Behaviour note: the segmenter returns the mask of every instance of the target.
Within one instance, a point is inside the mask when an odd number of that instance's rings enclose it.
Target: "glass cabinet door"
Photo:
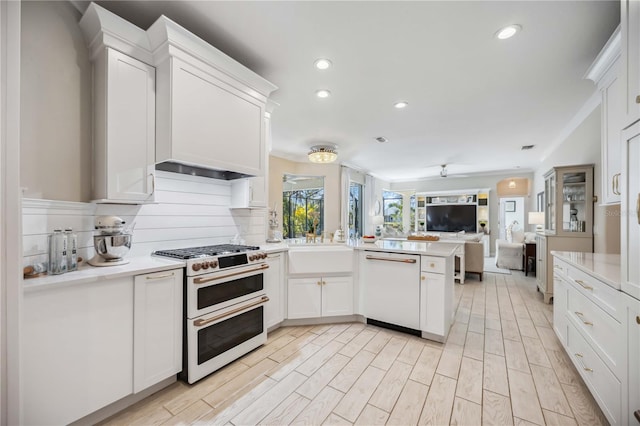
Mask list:
[[[586,232],[586,228],[589,221],[587,217],[588,211],[586,202],[590,202],[587,192],[587,171],[568,171],[559,173],[559,177],[562,181],[561,205],[562,210],[561,215],[561,228],[563,232]]]
[[[545,181],[545,197],[547,204],[545,210],[545,219],[546,229],[550,231],[555,231],[556,227],[556,178],[555,173],[547,177]]]

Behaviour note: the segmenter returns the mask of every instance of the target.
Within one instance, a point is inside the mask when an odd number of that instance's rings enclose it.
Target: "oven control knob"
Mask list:
[[[208,262],[204,262],[200,265],[202,265],[202,269],[206,270],[207,268],[208,270],[209,266]]]
[[[197,272],[198,271],[201,269],[201,265],[197,263],[194,263],[192,266],[192,270]]]
[[[266,253],[262,253],[261,256],[262,259],[266,259],[267,258],[267,254]]]
[[[252,261],[256,260],[256,256],[254,255],[250,255],[249,258],[250,261]]]
[[[218,264],[218,262],[216,261],[211,261],[209,264],[210,267],[212,268],[216,268]]]

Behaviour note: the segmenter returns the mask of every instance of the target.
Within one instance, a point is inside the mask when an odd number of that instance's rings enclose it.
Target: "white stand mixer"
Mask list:
[[[96,218],[95,228],[100,234],[93,236],[94,246],[97,254],[92,258],[87,261],[91,266],[112,266],[128,264],[129,260],[123,258],[130,250],[132,237],[131,233],[125,231],[125,221],[116,216],[100,216]]]

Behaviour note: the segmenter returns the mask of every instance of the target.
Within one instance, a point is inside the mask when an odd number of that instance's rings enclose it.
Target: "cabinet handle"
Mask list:
[[[617,173],[615,179],[615,191],[616,195],[621,195],[621,193],[619,189],[619,182],[621,174],[622,173]]]
[[[588,290],[593,290],[593,287],[583,284],[585,283],[581,280],[573,280],[585,289]]]
[[[586,321],[581,317],[583,317],[583,313],[575,311],[574,313],[578,316],[583,323],[583,324],[591,326],[593,326],[593,323],[588,321]]]
[[[426,280],[426,277],[425,276],[421,276],[421,280],[424,280],[422,281]]]
[[[155,191],[155,174],[153,173],[149,173],[149,174],[152,178],[152,190],[150,195],[154,195]]]
[[[638,104],[640,104],[640,95],[638,95],[637,97],[636,95],[635,102]]]
[[[172,273],[156,276],[146,276],[146,279],[149,280],[166,278],[174,276],[174,272],[170,272]]]
[[[580,363],[582,367],[585,371],[593,372],[593,369],[586,367],[585,367],[583,362],[581,361],[583,360],[578,360]],[[579,353],[575,353],[575,356],[581,358],[583,358],[583,355]]]
[[[640,193],[638,193],[636,207],[636,211],[638,222],[639,225],[640,223]]]
[[[317,284],[317,285],[321,286],[322,285],[322,281],[318,281]]]
[[[639,324],[640,324],[640,316],[636,316],[636,323]]]
[[[408,263],[415,264],[416,260],[414,259],[400,258],[389,258],[377,257],[368,255],[367,254],[366,259],[371,260],[375,260],[388,261],[395,262]]]

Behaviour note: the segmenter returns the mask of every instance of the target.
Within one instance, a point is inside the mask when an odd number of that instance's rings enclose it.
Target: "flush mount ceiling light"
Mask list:
[[[511,180],[508,184],[508,188],[513,189],[517,188],[516,187],[516,182],[513,180]]]
[[[336,147],[331,145],[315,145],[310,148],[308,155],[309,161],[316,163],[329,163],[334,162],[337,158],[337,154]]]
[[[448,174],[448,172],[446,168],[446,164],[442,164],[441,167],[442,168],[440,172],[440,176],[446,178]]]
[[[322,98],[328,98],[330,95],[331,97],[331,92],[329,90],[325,89],[320,89],[315,92],[317,97]]]
[[[495,37],[502,40],[507,39],[513,36],[523,28],[520,25],[516,24],[511,24],[499,30],[495,33]]]
[[[408,106],[408,102],[404,101],[399,101],[394,104],[394,106],[395,108],[400,109],[406,108]]]
[[[325,70],[331,67],[332,66],[332,62],[328,59],[323,58],[319,58],[314,62],[314,66],[318,69],[321,70]]]

